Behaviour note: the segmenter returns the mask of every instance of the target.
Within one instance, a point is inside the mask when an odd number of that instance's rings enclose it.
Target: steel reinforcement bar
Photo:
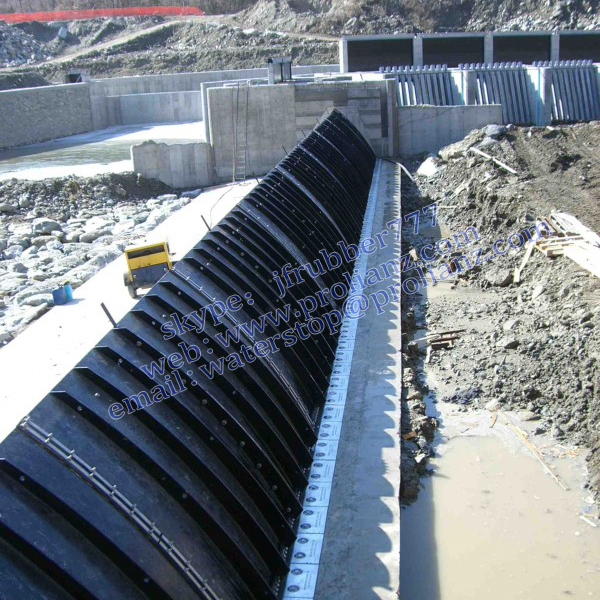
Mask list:
[[[36,407],[0,445],[0,597],[57,599],[247,600],[280,598],[312,457],[312,450],[335,355],[337,336],[326,331],[283,346],[266,356],[251,352],[245,365],[208,378],[201,368],[270,339],[278,339],[302,320],[301,300],[341,281],[343,271],[352,272],[352,261],[294,284],[281,299],[272,273],[310,263],[340,249],[339,243],[358,243],[376,157],[365,140],[345,117],[334,110],[169,272],[133,308]],[[243,307],[216,320],[206,319],[203,328],[166,332],[165,325],[236,295],[243,299]],[[263,330],[239,327],[283,308],[288,303],[291,317],[266,323]],[[200,358],[183,365],[166,359],[178,352]],[[342,307],[332,296],[328,307],[316,307],[313,317]],[[158,386],[171,391],[161,402],[155,392]],[[149,375],[148,364],[163,366]]]

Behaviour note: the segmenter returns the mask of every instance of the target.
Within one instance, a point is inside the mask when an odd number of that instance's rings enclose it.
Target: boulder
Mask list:
[[[520,319],[516,318],[515,319],[511,319],[507,321],[503,324],[503,330],[507,332],[513,330],[519,326],[522,322]]]
[[[458,142],[447,146],[439,151],[439,154],[442,160],[447,162],[447,161],[460,158],[460,157],[464,156],[466,149],[462,142]]]
[[[103,236],[107,235],[111,235],[112,229],[99,229],[97,230],[91,231],[81,234],[79,241],[82,243],[91,243]]]
[[[76,243],[80,241],[80,237],[81,233],[80,231],[72,231],[68,233],[67,233],[64,238],[66,243]]]
[[[489,411],[493,412],[497,411],[501,408],[501,404],[499,400],[498,399],[494,399],[485,404],[485,408]]]
[[[496,341],[496,346],[505,349],[514,349],[519,346],[519,342],[516,338],[505,336]]]
[[[35,307],[40,306],[43,304],[51,305],[53,302],[53,298],[52,294],[35,294],[25,299],[22,303],[23,306],[31,306]]]
[[[117,258],[122,254],[115,249],[107,248],[103,249],[96,253],[94,257],[86,263],[87,266],[91,266],[95,267],[102,268]]]
[[[43,235],[52,233],[53,231],[57,231],[62,232],[62,227],[60,223],[52,219],[41,217],[33,220],[32,225],[32,234]]]
[[[156,208],[151,211],[147,219],[146,224],[151,228],[158,226],[161,223],[169,216],[170,212],[169,210],[161,207],[162,208]]]
[[[438,159],[434,157],[428,157],[419,167],[416,171],[417,175],[429,178],[435,175],[440,169],[438,165]]]
[[[59,241],[55,239],[47,243],[46,245],[49,250],[55,250],[62,251],[63,247],[63,244]]]
[[[533,412],[528,410],[524,411],[521,411],[517,412],[517,417],[522,421],[530,421],[537,420],[541,417],[540,416]]]
[[[131,231],[135,226],[136,224],[134,219],[127,219],[117,223],[112,229],[111,232],[114,237],[123,233]]]
[[[109,229],[114,226],[115,222],[111,219],[99,216],[94,216],[86,222],[84,227],[86,232],[92,232],[96,231]]]
[[[485,271],[484,277],[491,285],[501,287],[505,287],[511,284],[513,280],[513,269],[504,269],[502,268],[498,269],[490,268],[488,267]]]
[[[532,292],[531,300],[535,300],[543,294],[546,288],[542,285],[537,285]]]
[[[43,236],[38,236],[33,238],[31,241],[33,245],[39,248],[45,246],[49,243],[56,240],[55,236],[49,235],[41,235]]]
[[[33,257],[37,255],[39,251],[37,247],[35,246],[30,246],[30,247],[23,251],[20,257],[22,259],[28,259]]]
[[[202,189],[198,187],[198,189],[186,191],[181,194],[181,197],[185,198],[189,198],[191,199],[196,198],[202,193]]]
[[[14,262],[14,263],[10,265],[10,270],[16,273],[26,273],[28,270],[27,266],[20,262]]]
[[[23,245],[9,245],[4,252],[4,257],[7,259],[14,259],[18,257],[23,253],[24,249]]]
[[[507,132],[507,127],[503,125],[492,124],[485,127],[485,133],[486,137],[492,138],[494,139],[498,139]]]
[[[485,137],[482,141],[478,146],[479,149],[484,150],[499,143],[497,139],[490,137]]]
[[[13,214],[17,212],[17,208],[7,203],[0,203],[0,213]]]

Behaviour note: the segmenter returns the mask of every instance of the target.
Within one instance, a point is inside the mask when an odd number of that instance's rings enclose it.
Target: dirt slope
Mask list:
[[[420,233],[405,244],[421,246],[473,226],[481,239],[466,248],[454,249],[449,256],[435,258],[432,264],[437,266],[463,254],[473,266],[462,270],[456,292],[450,292],[437,309],[428,308],[427,326],[436,330],[453,329],[459,321],[466,323],[467,330],[456,346],[439,357],[447,385],[455,391],[455,402],[464,402],[465,410],[480,409],[492,402],[500,409],[521,411],[524,419],[537,421],[537,435],[550,434],[567,444],[574,443],[589,449],[590,482],[598,491],[600,483],[600,281],[564,256],[552,259],[535,250],[524,270],[520,283],[513,283],[513,268],[522,263],[524,249],[515,249],[476,265],[474,251],[481,247],[483,257],[492,256],[493,243],[534,225],[536,219],[555,210],[570,213],[599,233],[600,227],[600,122],[546,128],[512,127],[495,141],[485,137],[485,130],[472,132],[464,141],[440,151],[439,170],[430,177],[417,176],[417,184],[406,191],[404,212],[438,201],[440,230],[436,235]],[[472,146],[481,148],[518,171],[514,176],[466,150]],[[453,297],[465,288],[472,301],[464,302]],[[464,390],[478,390],[467,399]],[[407,308],[414,297],[406,296]]]

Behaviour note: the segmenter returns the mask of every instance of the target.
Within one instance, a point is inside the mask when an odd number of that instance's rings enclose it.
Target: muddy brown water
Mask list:
[[[434,475],[426,480],[417,502],[402,512],[401,595],[402,600],[502,600],[521,598],[540,600],[600,597],[600,532],[579,518],[582,492],[577,485],[577,469],[563,468],[563,477],[574,487],[566,493],[546,474],[538,463],[521,449],[510,448],[498,436],[456,437],[448,442],[439,458],[432,460]]]
[[[439,365],[425,364],[424,380],[432,392],[425,397],[429,414],[436,415],[440,423],[434,444],[436,456],[428,463],[434,474],[421,480],[422,486],[417,502],[403,509],[401,519],[401,600],[558,600],[566,598],[600,598],[600,525],[590,492],[584,487],[587,476],[585,449],[563,446],[549,436],[530,436],[553,471],[569,489],[565,492],[544,469],[500,415],[490,428],[491,412],[482,409],[462,412],[457,405],[433,400],[451,392],[452,387],[442,381],[444,370],[452,366],[448,356]],[[428,302],[435,303],[449,293],[449,284],[442,284],[426,290]],[[482,291],[459,287],[454,293],[470,303],[485,295]],[[521,422],[509,412],[511,422],[529,433],[533,425]],[[485,320],[475,319],[470,326],[485,330]],[[411,335],[415,340],[428,330],[419,328]],[[595,528],[582,519],[582,515],[595,524]]]

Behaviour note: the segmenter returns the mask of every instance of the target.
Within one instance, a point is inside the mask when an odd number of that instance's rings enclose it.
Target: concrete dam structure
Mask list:
[[[1,597],[61,599],[78,598],[274,600],[281,597],[306,487],[311,478],[312,448],[317,440],[339,334],[307,325],[310,335],[296,335],[295,343],[281,344],[300,321],[304,298],[341,283],[343,270],[352,273],[352,262],[295,280],[282,301],[273,274],[319,260],[359,241],[376,159],[367,141],[342,113],[334,111],[313,130],[132,309],[30,413],[0,445],[2,492],[0,561],[7,576],[1,580]],[[329,305],[315,307],[309,320],[324,323],[330,311],[342,313],[341,302],[330,296]],[[199,310],[206,318],[202,327],[171,328]],[[241,326],[285,310],[288,302],[286,317],[263,320],[263,328]],[[221,375],[206,376],[206,369],[221,360]],[[232,354],[246,357],[244,368],[232,368]],[[215,306],[228,307],[225,311],[207,316]]]
[[[258,34],[239,30],[228,42],[246,69],[148,74],[153,70],[136,61],[135,72],[98,69],[95,54],[63,79],[69,83],[0,91],[0,600],[486,600],[586,597],[600,589],[600,508],[589,499],[600,486],[599,404],[594,402],[599,331],[600,56],[596,53],[598,31],[459,33],[342,39],[340,64],[292,65],[293,60],[331,61],[338,40],[309,42],[310,54],[265,58]],[[205,27],[183,25],[176,50],[108,53],[106,62],[167,56],[230,38]],[[138,266],[158,274],[141,299],[124,287],[134,277],[130,256],[160,247],[165,263]],[[276,50],[298,47],[299,38],[260,34]],[[252,44],[264,58],[242,60],[237,51]],[[208,69],[220,63],[178,62]]]

